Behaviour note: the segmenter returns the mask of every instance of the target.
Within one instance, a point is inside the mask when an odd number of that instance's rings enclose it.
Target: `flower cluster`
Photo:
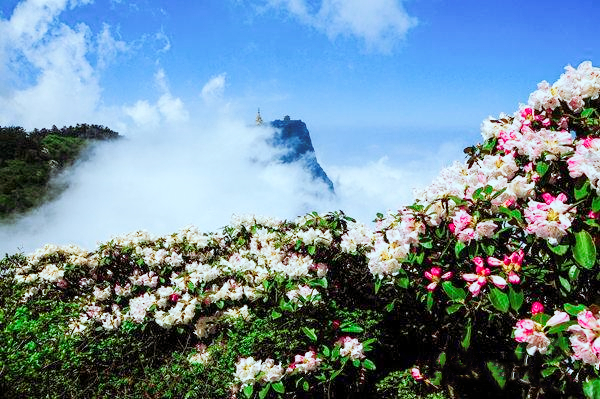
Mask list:
[[[591,310],[584,310],[577,315],[577,325],[570,326],[568,330],[571,334],[569,339],[573,353],[573,358],[578,359],[585,363],[593,366],[597,369],[600,368],[600,312],[593,313]]]
[[[362,359],[366,357],[365,356],[363,350],[363,345],[358,340],[358,339],[346,336],[340,338],[336,343],[341,346],[340,351],[340,355],[344,357],[348,357],[352,360]]]
[[[236,364],[235,379],[240,382],[242,386],[251,385],[257,382],[273,382],[281,380],[285,374],[285,370],[281,364],[282,363],[276,364],[274,360],[269,358],[263,361],[254,359],[253,357],[249,357],[245,358],[240,358]]]

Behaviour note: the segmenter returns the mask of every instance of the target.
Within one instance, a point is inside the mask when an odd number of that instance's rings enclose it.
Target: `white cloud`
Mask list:
[[[124,113],[132,119],[135,125],[150,128],[154,128],[158,126],[160,122],[160,114],[158,108],[154,105],[150,104],[147,100],[138,100],[134,105],[130,106],[124,106],[123,109]]]
[[[75,120],[89,120],[97,108],[101,92],[97,75],[87,58],[90,45],[89,41],[90,31],[86,25],[78,24],[72,27],[57,21],[58,16],[68,5],[66,0],[29,0],[18,4],[9,20],[0,20],[0,47],[4,56],[0,60],[0,70],[6,72],[9,78],[3,82],[3,86],[0,92],[0,125],[18,124],[28,128],[44,126],[67,124]],[[71,1],[71,7],[84,2]]]
[[[319,7],[315,7],[314,3],[307,0],[267,0],[270,7],[283,8],[296,17],[302,22],[326,33],[330,38],[334,39],[338,36],[353,36],[363,40],[368,49],[385,52],[390,51],[397,42],[403,39],[409,30],[417,25],[417,19],[409,15],[404,8],[401,0],[322,0]]]
[[[126,53],[129,49],[129,45],[125,42],[114,38],[111,32],[109,24],[103,24],[103,30],[98,36],[97,40],[98,54],[98,67],[102,69],[113,62],[119,53]]]
[[[158,43],[162,43],[162,47],[158,48],[158,53],[164,53],[169,51],[171,47],[171,43],[169,38],[163,31],[157,33],[153,36]]]
[[[224,92],[226,80],[226,73],[222,73],[218,75],[211,78],[203,87],[201,91],[201,96],[206,103],[213,103],[222,99]]]
[[[123,106],[123,112],[133,120],[136,126],[147,128],[156,128],[162,123],[173,123],[184,122],[188,120],[189,114],[182,99],[172,96],[169,88],[166,74],[163,68],[159,68],[154,76],[155,83],[162,94],[154,105],[147,100],[138,100],[133,106]]]

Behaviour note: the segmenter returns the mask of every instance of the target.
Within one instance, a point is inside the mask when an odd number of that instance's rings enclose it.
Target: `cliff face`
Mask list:
[[[332,193],[335,190],[332,182],[327,175],[318,162],[306,124],[300,120],[292,120],[287,116],[282,120],[274,120],[269,124],[278,130],[273,139],[273,146],[286,148],[289,151],[279,159],[285,163],[289,163],[298,161],[303,162],[312,175],[314,179],[323,181],[329,188]]]

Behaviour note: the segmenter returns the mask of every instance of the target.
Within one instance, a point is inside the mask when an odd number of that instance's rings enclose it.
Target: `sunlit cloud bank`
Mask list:
[[[447,152],[441,147],[401,165],[391,163],[384,158],[345,165],[341,163],[323,165],[336,187],[336,195],[332,196],[325,185],[314,180],[301,164],[283,164],[277,161],[281,153],[267,143],[273,129],[252,126],[252,118],[240,117],[236,112],[236,99],[227,98],[227,75],[220,70],[197,90],[197,98],[183,99],[170,91],[168,71],[157,65],[153,82],[139,82],[156,88],[155,96],[121,104],[104,104],[103,99],[102,74],[120,52],[133,51],[131,44],[115,39],[106,24],[97,35],[84,24],[67,25],[58,19],[62,11],[87,1],[32,0],[20,3],[8,20],[0,19],[0,125],[19,125],[28,129],[84,123],[100,123],[125,135],[123,140],[98,144],[89,149],[82,161],[61,175],[57,180],[68,187],[59,197],[8,225],[0,226],[0,253],[28,252],[47,243],[64,244],[74,243],[90,249],[115,235],[140,230],[147,230],[155,234],[168,234],[192,223],[204,231],[214,231],[228,224],[232,214],[256,214],[289,220],[313,210],[323,212],[342,209],[348,214],[364,222],[370,222],[377,212],[396,209],[411,202],[413,188],[426,184],[441,166],[438,151]],[[330,7],[344,8],[339,3],[331,2]]]

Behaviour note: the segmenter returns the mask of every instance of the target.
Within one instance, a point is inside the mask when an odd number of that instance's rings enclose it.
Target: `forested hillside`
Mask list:
[[[51,177],[74,162],[92,140],[105,140],[118,138],[119,134],[106,127],[97,125],[77,124],[79,125],[60,128],[54,126],[50,129],[35,129],[29,133],[23,127],[0,127],[0,219],[5,219],[12,215],[30,210],[52,196],[49,183]]]

